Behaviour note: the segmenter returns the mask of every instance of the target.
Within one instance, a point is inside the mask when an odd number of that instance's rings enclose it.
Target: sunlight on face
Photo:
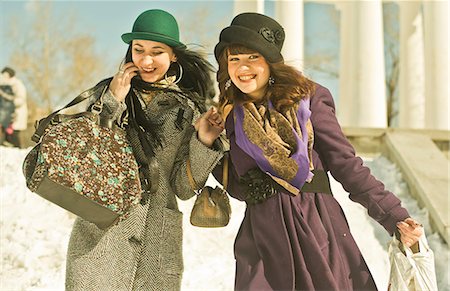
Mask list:
[[[171,62],[176,62],[176,57],[172,48],[164,43],[146,40],[133,40],[132,45],[132,57],[133,63],[139,68],[139,74],[144,81],[149,82],[157,82],[163,79],[170,66]]]
[[[258,53],[252,53],[250,54],[242,54],[228,55],[228,73],[232,81],[238,89],[252,98],[253,101],[257,101],[263,98],[267,88],[270,75],[270,68],[264,57]]]

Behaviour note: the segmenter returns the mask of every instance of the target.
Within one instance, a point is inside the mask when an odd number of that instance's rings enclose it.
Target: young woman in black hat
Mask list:
[[[124,63],[113,77],[101,82],[95,87],[108,88],[103,98],[105,102],[101,117],[124,128],[140,168],[140,181],[148,181],[142,187],[144,191],[142,200],[132,209],[127,218],[105,230],[101,230],[95,225],[80,218],[76,219],[69,242],[66,273],[66,290],[179,290],[183,268],[182,251],[182,214],[178,209],[176,197],[183,199],[190,199],[194,194],[189,185],[185,161],[190,160],[191,171],[198,185],[206,183],[208,175],[223,156],[222,144],[217,139],[223,128],[221,116],[213,109],[205,112],[205,100],[212,91],[211,65],[197,53],[189,50],[180,42],[177,22],[171,14],[161,10],[149,10],[142,13],[135,21],[131,32],[122,35],[122,40],[129,45]],[[104,90],[91,90],[95,95]],[[92,96],[92,101],[100,97]]]
[[[350,199],[361,204],[368,209],[369,215],[377,221],[392,235],[398,230],[403,243],[409,246],[416,244],[423,230],[419,224],[411,218],[396,196],[385,189],[383,184],[372,176],[342,132],[336,117],[332,96],[327,89],[308,79],[293,67],[286,65],[280,52],[285,38],[284,30],[274,19],[257,13],[244,13],[235,17],[230,26],[223,29],[214,53],[219,64],[217,79],[219,84],[221,109],[226,117],[225,129],[230,142],[230,152],[231,162],[228,188],[230,195],[247,203],[245,216],[235,242],[236,273],[235,290],[375,290],[376,286],[371,274],[351,234],[342,209],[331,193],[327,173],[331,173],[350,194]],[[220,181],[221,170],[219,165],[213,172]]]

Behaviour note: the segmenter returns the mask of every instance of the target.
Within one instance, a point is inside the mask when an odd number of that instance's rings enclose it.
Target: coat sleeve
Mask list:
[[[373,176],[368,168],[363,165],[363,160],[359,157],[355,156],[355,150],[343,133],[335,115],[335,106],[330,92],[324,87],[317,85],[315,94],[311,99],[311,119],[314,130],[315,144],[314,148],[318,153],[321,160],[328,168],[335,179],[342,184],[343,188],[348,192],[351,200],[359,203],[367,209],[370,216],[377,221],[392,235],[396,229],[396,223],[409,217],[407,210],[401,206],[401,201],[392,193],[385,189],[384,184]]]
[[[103,103],[104,103],[102,112],[101,113],[101,117],[108,120],[119,123],[119,120],[123,113],[126,109],[127,107],[125,103],[117,101],[117,100],[112,93],[108,88],[103,96]]]
[[[197,110],[193,114],[192,123],[187,126],[184,131],[184,138],[181,143],[174,164],[173,170],[171,174],[171,185],[179,199],[186,200],[192,197],[195,193],[190,184],[187,175],[187,158],[190,162],[192,175],[198,187],[203,187],[207,180],[209,175],[222,158],[225,149],[223,144],[219,138],[216,140],[211,148],[207,147],[198,139],[196,130],[194,128],[193,124],[200,114]]]
[[[17,80],[14,85],[13,87],[14,95],[14,103],[16,107],[19,107],[25,105],[27,101],[26,94],[26,89],[23,83],[19,80]]]

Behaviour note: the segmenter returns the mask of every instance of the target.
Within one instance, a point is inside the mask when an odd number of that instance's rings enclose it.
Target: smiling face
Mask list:
[[[232,81],[236,87],[252,99],[252,101],[259,101],[264,97],[267,88],[270,75],[270,69],[268,64],[263,56],[256,52],[248,53],[228,54],[227,62],[228,68],[228,73]]]
[[[132,61],[139,70],[139,74],[144,82],[157,82],[163,79],[165,74],[168,70],[171,63],[176,61],[176,57],[171,47],[165,44],[164,43],[146,40],[133,40],[132,45]]]

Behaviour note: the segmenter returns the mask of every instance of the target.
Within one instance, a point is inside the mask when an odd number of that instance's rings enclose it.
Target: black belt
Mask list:
[[[306,182],[303,186],[301,190],[301,192],[317,193],[321,193],[328,194],[332,195],[329,179],[327,173],[323,170],[314,170],[311,172],[315,175],[310,183]]]
[[[275,195],[279,192],[286,192],[287,190],[273,180],[270,176],[263,172],[259,168],[255,168],[248,171],[247,173],[240,177],[239,183],[244,189],[244,193],[246,193],[245,201],[251,205],[263,202],[269,198]],[[313,170],[312,172],[314,176],[311,182],[305,183],[301,190],[301,192],[332,194],[329,179],[327,173],[322,170]]]

